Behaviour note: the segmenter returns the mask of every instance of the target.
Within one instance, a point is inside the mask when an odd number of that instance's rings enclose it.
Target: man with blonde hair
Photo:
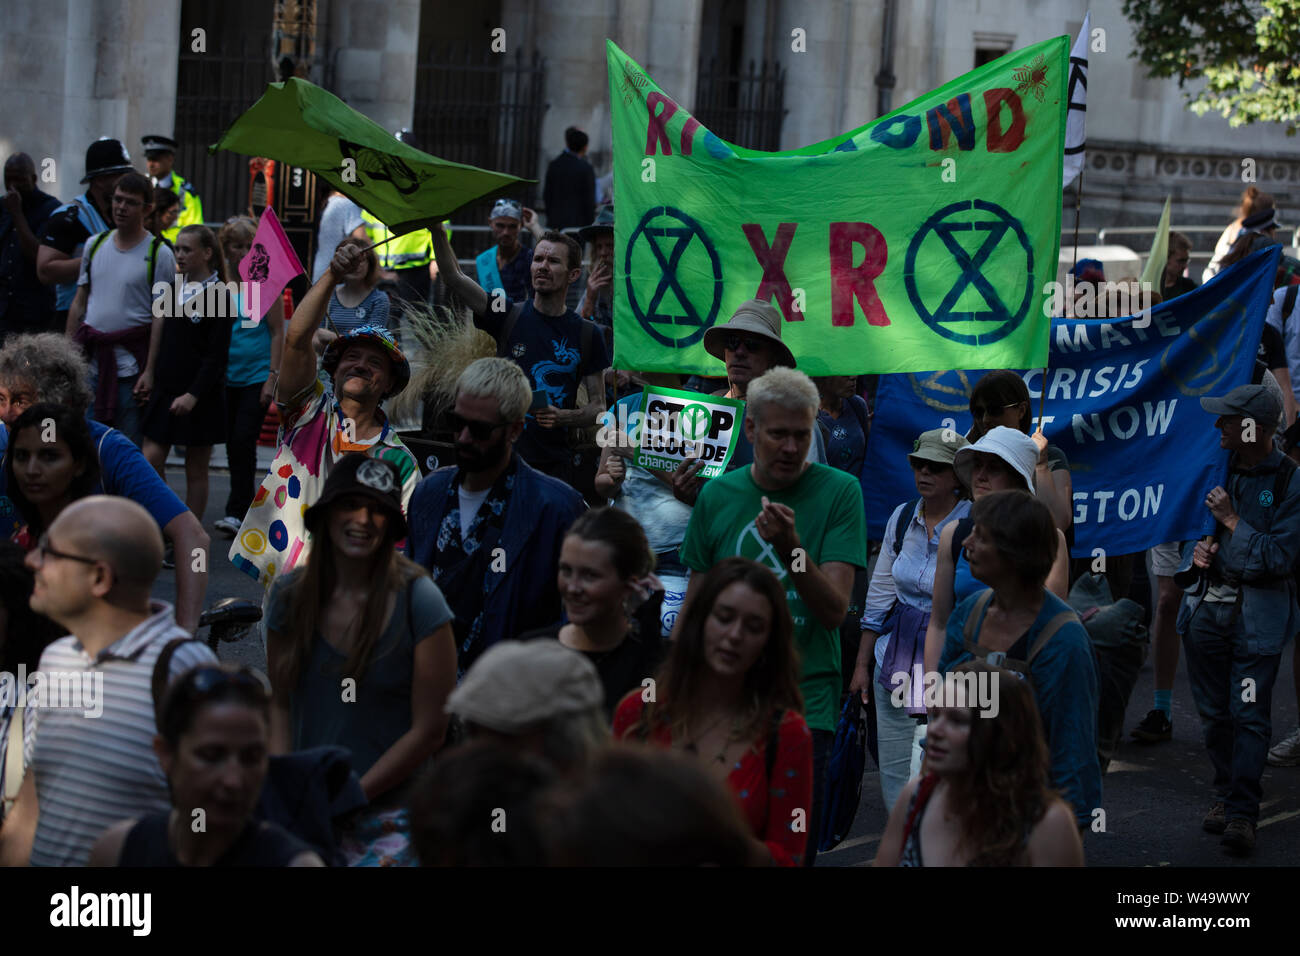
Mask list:
[[[555,575],[563,536],[585,505],[580,495],[567,485],[536,470],[515,453],[515,443],[523,432],[533,390],[526,374],[514,361],[496,357],[479,359],[468,366],[458,380],[454,407],[445,414],[445,426],[454,436],[457,464],[433,471],[414,489],[408,512],[410,557],[427,568],[453,607],[460,673],[464,673],[481,652],[496,642],[559,621],[561,610]]]
[[[807,722],[813,736],[813,806],[808,810],[809,846],[806,863],[811,865],[819,839],[818,808],[822,797],[826,763],[836,724],[841,685],[839,629],[848,610],[855,569],[866,567],[867,551],[864,507],[857,479],[843,471],[806,460],[816,426],[819,393],[810,378],[797,370],[777,366],[748,384],[744,430],[753,447],[753,463],[708,481],[700,492],[681,549],[682,563],[693,571],[685,599],[688,604],[698,588],[700,576],[721,559],[737,554],[766,566],[784,584],[802,664],[801,685]]]

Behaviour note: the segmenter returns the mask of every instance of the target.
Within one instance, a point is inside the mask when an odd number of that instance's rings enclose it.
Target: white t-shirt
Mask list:
[[[149,325],[152,321],[153,294],[148,281],[147,257],[153,236],[147,233],[134,247],[124,251],[118,248],[115,235],[111,235],[101,243],[93,259],[93,283],[89,283],[87,269],[92,265],[89,255],[93,240],[88,240],[83,251],[78,286],[90,284],[90,294],[86,305],[85,323],[94,329],[106,333],[117,332],[136,326]],[[154,282],[172,283],[176,270],[174,255],[167,243],[160,243],[155,254]],[[142,371],[129,351],[122,347],[116,347],[117,374],[121,377],[134,375]]]
[[[491,487],[475,492],[465,490],[463,486],[459,489],[460,518],[462,541],[479,509],[491,490]]]

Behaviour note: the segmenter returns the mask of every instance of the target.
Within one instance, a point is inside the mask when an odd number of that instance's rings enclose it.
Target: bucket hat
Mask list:
[[[974,443],[962,448],[956,452],[953,464],[958,477],[966,487],[970,488],[975,453],[984,453],[998,456],[1023,478],[1027,490],[1034,492],[1034,473],[1039,454],[1038,447],[1030,437],[1017,429],[999,426],[988,431]]]
[[[392,363],[394,381],[392,389],[383,397],[388,398],[398,394],[406,387],[410,378],[410,364],[399,348],[390,332],[380,326],[364,325],[333,340],[326,348],[322,356],[322,367],[332,379],[340,360],[348,345],[362,341],[376,343],[386,350]]]
[[[746,332],[760,336],[772,342],[776,353],[774,364],[793,368],[797,366],[793,353],[781,340],[782,316],[770,303],[758,300],[748,300],[739,306],[725,324],[708,328],[703,337],[703,344],[708,353],[725,362],[725,341],[729,333]]]
[[[344,456],[331,470],[320,496],[303,514],[304,524],[309,531],[315,534],[333,502],[344,496],[360,496],[368,498],[380,506],[387,515],[390,525],[397,529],[396,541],[405,538],[408,530],[401,503],[402,481],[400,471],[394,463],[360,453],[351,453]]]

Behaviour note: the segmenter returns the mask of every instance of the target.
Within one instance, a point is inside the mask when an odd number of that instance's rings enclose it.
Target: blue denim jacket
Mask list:
[[[1210,568],[1212,576],[1238,587],[1248,653],[1280,654],[1287,640],[1300,626],[1300,609],[1297,605],[1294,569],[1300,556],[1300,475],[1292,472],[1279,497],[1275,492],[1278,482],[1278,469],[1287,467],[1283,454],[1275,449],[1260,465],[1249,469],[1240,467],[1234,457],[1225,487],[1239,520],[1233,534],[1221,525],[1218,530],[1219,549]],[[1185,596],[1177,621],[1178,633],[1185,633],[1199,597]],[[1191,567],[1194,541],[1184,545],[1182,571]]]

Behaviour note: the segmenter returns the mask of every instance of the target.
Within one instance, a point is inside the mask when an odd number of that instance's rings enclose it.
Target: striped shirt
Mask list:
[[[339,299],[336,291],[330,298],[327,309],[329,324],[338,335],[343,336],[365,325],[374,325],[387,328],[389,324],[390,304],[387,293],[377,288],[372,290],[358,305],[351,307],[345,306]]]
[[[150,603],[153,615],[92,659],[74,635],[57,640],[44,650],[40,663],[41,672],[102,674],[101,716],[91,719],[83,709],[42,706],[33,709],[37,722],[33,763],[39,815],[31,857],[32,866],[85,865],[94,842],[106,828],[119,821],[170,808],[168,785],[151,745],[156,731],[151,685],[155,661],[171,639],[191,636],[176,625],[172,606],[156,601]],[[170,664],[169,679],[196,665],[216,662],[216,656],[202,643],[188,643],[177,648]]]

